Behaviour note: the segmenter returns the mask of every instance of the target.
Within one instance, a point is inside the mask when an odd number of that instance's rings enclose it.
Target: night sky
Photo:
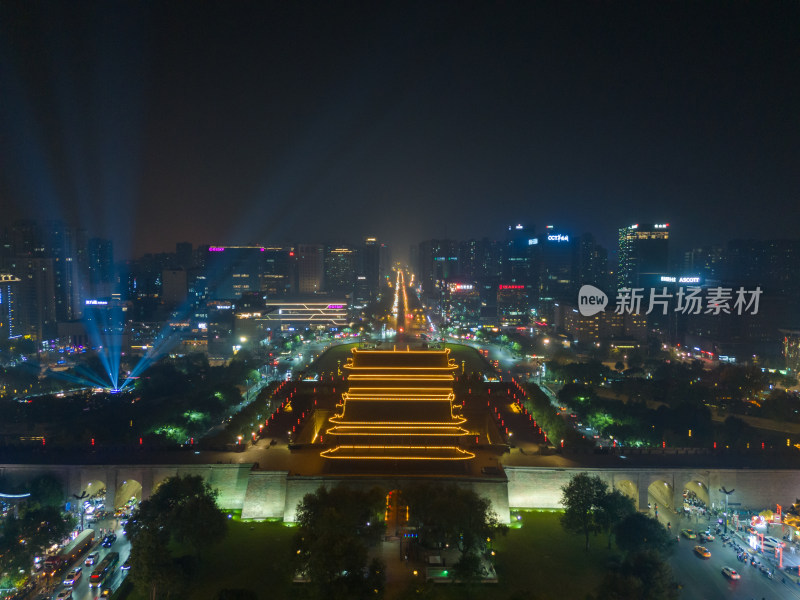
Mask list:
[[[215,243],[352,240],[375,234],[404,256],[410,244],[431,237],[502,237],[508,224],[521,222],[541,230],[549,223],[575,234],[591,231],[614,251],[617,227],[637,222],[670,222],[676,246],[700,245],[740,237],[796,237],[800,199],[800,2],[401,2],[30,2],[1,0],[0,5],[0,199],[4,223],[16,217],[61,218],[115,240],[117,257],[174,249],[174,242]]]

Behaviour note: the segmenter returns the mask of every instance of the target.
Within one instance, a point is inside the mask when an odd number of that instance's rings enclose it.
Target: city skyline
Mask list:
[[[101,5],[85,3],[66,9],[56,4],[3,6],[0,80],[7,100],[0,112],[0,197],[8,218],[46,216],[85,226],[94,236],[114,239],[119,257],[170,250],[174,240],[232,244],[266,240],[377,236],[401,252],[421,239],[491,237],[517,218],[541,231],[545,225],[572,226],[575,235],[590,231],[612,250],[618,229],[634,222],[671,222],[678,247],[693,247],[700,237],[714,244],[737,238],[781,238],[795,235],[787,215],[798,196],[798,138],[794,107],[800,100],[800,79],[797,72],[797,5],[555,4],[461,7],[454,4],[408,5],[399,10],[375,5],[230,7]],[[753,207],[776,218],[753,219]]]

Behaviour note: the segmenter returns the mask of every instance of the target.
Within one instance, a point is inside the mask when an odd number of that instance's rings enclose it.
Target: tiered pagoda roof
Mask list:
[[[332,447],[321,454],[324,458],[337,459],[441,460],[461,460],[473,458],[474,454],[461,448],[460,441],[471,433],[461,426],[467,421],[459,414],[460,406],[454,406],[453,376],[456,366],[449,356],[449,350],[401,351],[379,351],[353,349],[353,356],[344,367],[348,372],[349,389],[342,394],[342,402],[337,405],[340,412],[329,419],[333,426],[325,433]]]

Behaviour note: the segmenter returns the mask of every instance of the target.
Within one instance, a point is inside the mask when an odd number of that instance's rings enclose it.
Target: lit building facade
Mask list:
[[[530,315],[530,308],[529,291],[527,286],[522,284],[499,284],[497,288],[497,313],[499,324],[503,326],[512,325],[524,325],[528,323]]]
[[[324,267],[325,271],[324,274],[325,290],[329,293],[342,295],[352,293],[354,288],[356,273],[356,268],[358,255],[355,249],[342,245],[337,246],[327,246],[325,254]]]
[[[668,272],[669,232],[669,223],[659,224],[636,224],[619,229],[618,263],[617,281],[619,288],[648,287],[653,279]]]
[[[6,340],[15,338],[20,336],[16,322],[16,289],[21,280],[10,273],[0,273],[0,340]]]

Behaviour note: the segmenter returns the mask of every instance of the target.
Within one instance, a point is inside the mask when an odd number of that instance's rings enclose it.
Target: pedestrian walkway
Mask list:
[[[405,556],[401,554],[401,538],[392,538],[386,541],[382,541],[380,547],[380,554],[379,558],[383,561],[386,567],[386,598],[389,600],[397,596],[407,588],[414,577],[413,572],[414,568],[409,561],[406,561]]]

